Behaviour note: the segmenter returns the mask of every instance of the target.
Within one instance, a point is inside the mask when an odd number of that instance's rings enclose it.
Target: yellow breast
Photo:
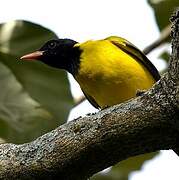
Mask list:
[[[97,41],[88,41],[84,43],[79,45],[82,51],[80,62],[80,65],[78,73],[75,77],[84,92],[92,97],[96,101],[98,105],[102,108],[106,106],[109,106],[120,103],[129,99],[135,96],[137,90],[142,90],[150,88],[154,84],[155,80],[148,70],[139,62],[134,59],[129,55],[106,40],[99,40]]]

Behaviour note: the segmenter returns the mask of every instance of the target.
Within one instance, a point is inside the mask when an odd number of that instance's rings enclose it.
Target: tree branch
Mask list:
[[[132,156],[164,149],[177,149],[179,146],[177,143],[179,126],[179,69],[179,12],[178,10],[172,19],[174,24],[172,34],[172,51],[171,60],[168,72],[147,92],[141,96],[124,103],[111,107],[92,115],[77,119],[65,124],[50,132],[40,137],[32,142],[20,145],[8,144],[4,144],[0,145],[0,179],[44,179],[77,180],[82,180],[91,176],[95,173],[120,161]]]
[[[164,43],[165,42],[170,38],[171,28],[171,24],[170,24],[164,28],[161,32],[160,37],[151,44],[144,49],[143,52],[143,53],[147,55],[148,54],[157,47]]]
[[[73,108],[77,106],[86,100],[85,96],[83,95],[79,97],[80,98],[75,99],[75,103],[73,107]]]

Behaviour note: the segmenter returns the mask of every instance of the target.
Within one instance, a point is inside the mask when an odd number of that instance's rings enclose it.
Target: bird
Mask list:
[[[26,60],[35,60],[40,61],[54,68],[66,70],[67,72],[71,73],[80,86],[87,99],[95,108],[102,109],[124,102],[136,96],[136,92],[139,91],[147,90],[152,87],[154,83],[160,79],[160,75],[158,71],[146,56],[137,47],[127,40],[121,37],[115,36],[111,36],[104,39],[95,40],[91,40],[81,43],[75,41],[71,39],[52,39],[45,43],[40,49],[25,55],[19,59]]]

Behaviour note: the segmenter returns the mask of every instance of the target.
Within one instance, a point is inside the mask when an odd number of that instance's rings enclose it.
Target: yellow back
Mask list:
[[[75,77],[85,94],[93,98],[98,105],[102,108],[106,106],[109,106],[120,103],[131,98],[135,96],[137,90],[142,90],[150,88],[154,83],[155,81],[153,77],[146,67],[138,61],[110,42],[109,40],[105,39],[106,40],[88,41],[78,45],[82,51],[80,58],[80,65],[78,73]]]

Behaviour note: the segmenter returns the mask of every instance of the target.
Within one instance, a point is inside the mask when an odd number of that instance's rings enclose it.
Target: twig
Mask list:
[[[73,108],[79,105],[80,104],[86,99],[85,96],[81,95],[83,96],[78,97],[80,98],[75,99],[75,103],[73,107]]]
[[[171,24],[170,24],[164,28],[161,32],[161,34],[159,38],[150,45],[146,47],[143,51],[143,53],[147,55],[148,54],[153,50],[168,40],[166,39],[169,39],[171,30]]]

